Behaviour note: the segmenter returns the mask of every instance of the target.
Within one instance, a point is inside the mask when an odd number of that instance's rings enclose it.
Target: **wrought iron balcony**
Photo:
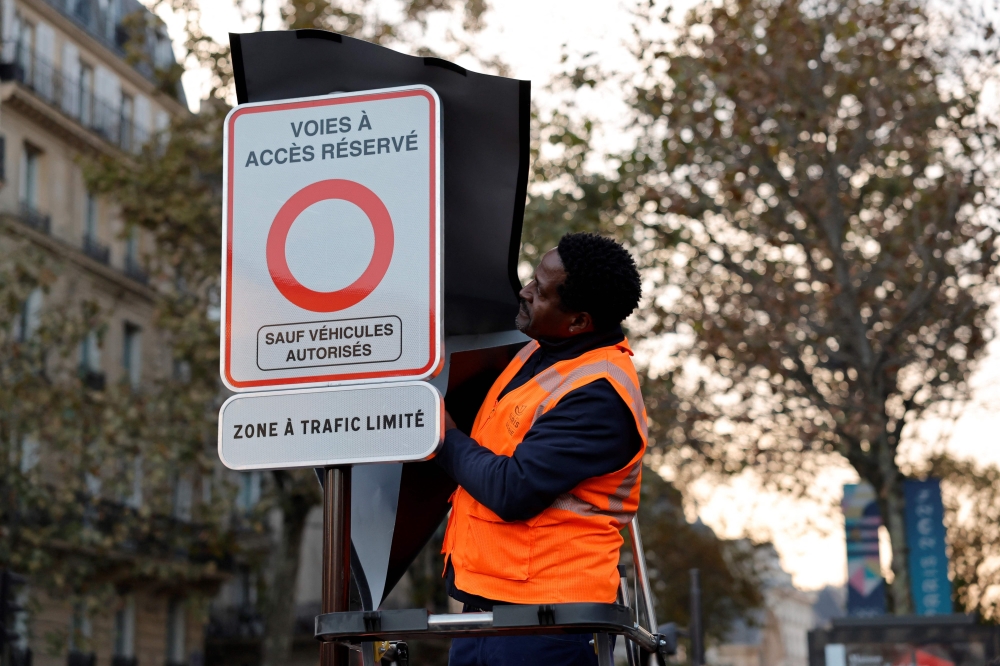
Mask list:
[[[51,216],[37,210],[30,202],[21,202],[19,214],[20,219],[23,223],[39,232],[46,234],[50,234],[51,230]]]
[[[33,654],[30,648],[21,648],[14,646],[10,647],[9,660],[10,666],[32,666],[33,660]]]
[[[209,617],[209,621],[205,629],[206,639],[260,638],[263,634],[264,628],[263,617],[259,609],[248,603],[243,604],[212,608]]]
[[[92,652],[88,653],[79,652],[74,650],[69,652],[67,656],[67,666],[96,666],[96,654]]]
[[[123,150],[131,151],[143,145],[149,139],[149,132],[144,128],[134,123],[132,118],[123,115],[123,106],[97,96],[77,79],[70,78],[50,63],[22,45],[15,45],[15,58],[13,62],[0,63],[0,81],[18,81],[49,105]]]
[[[87,388],[97,391],[104,391],[106,384],[106,375],[102,372],[81,368],[79,372],[79,375],[82,382]]]
[[[110,258],[110,247],[101,243],[91,236],[85,235],[82,242],[82,249],[85,254],[95,260],[105,265],[109,264]]]

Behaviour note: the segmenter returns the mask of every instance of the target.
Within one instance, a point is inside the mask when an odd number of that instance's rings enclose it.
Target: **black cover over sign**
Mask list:
[[[443,105],[445,336],[512,332],[520,287],[516,272],[528,174],[530,115],[530,82],[474,73],[441,59],[404,55],[380,46],[319,29],[230,35],[237,96],[239,103],[268,101],[418,84],[428,85],[436,91]],[[402,464],[396,515],[383,593],[392,589],[444,519],[455,483],[432,461]],[[447,384],[447,409],[466,433],[487,391],[520,344],[450,353],[450,373]],[[352,568],[362,600],[370,591],[356,554]],[[377,606],[380,601],[368,599],[365,608]],[[380,528],[363,524],[355,530]]]
[[[491,333],[511,330],[518,308],[517,293],[521,287],[516,273],[528,173],[530,108],[530,82],[475,73],[441,59],[409,56],[368,42],[320,30],[299,30],[230,35],[238,103],[257,102],[419,84],[431,86],[442,100],[444,170],[445,288],[445,336]]]

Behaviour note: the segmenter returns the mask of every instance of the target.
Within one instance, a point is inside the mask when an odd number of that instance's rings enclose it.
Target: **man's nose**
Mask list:
[[[525,300],[530,301],[531,287],[534,281],[530,282],[521,289],[519,293],[519,297]]]

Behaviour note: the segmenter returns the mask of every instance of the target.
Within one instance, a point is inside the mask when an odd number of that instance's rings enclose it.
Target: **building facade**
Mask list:
[[[145,267],[151,240],[138,231],[128,232],[112,203],[88,191],[82,169],[82,160],[102,156],[125,160],[168,130],[171,118],[188,112],[180,87],[159,75],[176,64],[164,25],[135,0],[0,0],[0,245],[30,244],[61,266],[57,280],[47,293],[33,292],[25,304],[20,335],[30,335],[33,322],[45,308],[90,299],[107,313],[100,329],[89,332],[74,354],[85,384],[97,392],[118,381],[137,388],[150,379],[171,372],[171,360],[153,324],[156,295]],[[148,580],[118,581],[116,598],[88,604],[71,595],[59,596],[40,592],[29,581],[25,593],[30,611],[19,615],[15,629],[16,636],[6,658],[10,664],[61,665],[173,665],[202,663],[204,614],[192,607],[182,587],[154,584]],[[103,508],[138,515],[151,490],[144,490],[142,459],[131,462],[132,489],[128,496]],[[175,515],[158,518],[170,529],[185,529],[198,488],[182,478],[175,486]],[[20,443],[21,472],[43,463],[33,450],[40,446],[29,437]]]
[[[731,627],[723,643],[713,646],[706,652],[706,662],[713,666],[808,666],[808,632],[817,624],[813,606],[816,600],[815,593],[799,590],[794,586],[791,576],[781,568],[779,557],[773,546],[767,545],[757,551],[757,562],[763,584],[764,606],[754,613],[752,622],[739,621]]]

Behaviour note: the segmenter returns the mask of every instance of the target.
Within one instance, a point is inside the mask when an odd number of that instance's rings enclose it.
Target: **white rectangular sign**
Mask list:
[[[439,371],[442,357],[441,251],[442,211],[440,102],[433,90],[422,85],[401,88],[241,105],[229,113],[225,125],[223,303],[221,375],[226,386],[236,391],[331,385],[336,383],[424,379]]]
[[[427,459],[435,452],[443,436],[443,399],[435,387],[423,382],[400,383],[319,389],[294,390],[234,395],[223,404],[219,420],[219,457],[226,466],[235,470],[281,469],[366,463],[415,461]]]

